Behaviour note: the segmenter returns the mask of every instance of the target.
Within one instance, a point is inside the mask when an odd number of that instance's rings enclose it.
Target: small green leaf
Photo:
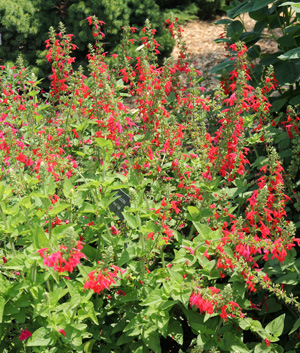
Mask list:
[[[237,20],[232,22],[231,22],[227,29],[227,35],[235,41],[238,41],[240,36],[243,32],[243,26],[241,22]]]
[[[300,326],[300,318],[298,318],[295,322],[293,326],[293,327],[289,333],[289,335],[296,331]]]
[[[299,275],[295,272],[291,272],[278,278],[274,283],[279,283],[283,284],[296,285],[299,283],[298,276]]]
[[[200,214],[199,210],[196,207],[192,206],[188,206],[187,208],[190,215],[191,215],[192,219],[193,220],[197,220],[197,218]]]
[[[21,253],[22,254],[19,254],[15,257],[7,262],[8,263],[4,264],[3,268],[8,269],[18,270],[22,270],[24,269],[25,255]]]
[[[295,48],[293,49],[292,49],[283,54],[278,57],[279,59],[284,60],[291,59],[289,60],[299,59],[300,57],[300,48]]]
[[[58,203],[50,210],[49,214],[51,218],[55,217],[56,215],[69,208],[70,208],[70,204],[64,203]]]
[[[146,346],[152,350],[156,353],[161,353],[160,339],[158,333],[155,331],[150,331],[150,329],[146,330],[142,333],[142,338]]]
[[[84,344],[84,353],[92,353],[93,347],[96,341],[96,339],[92,339],[88,341]]]
[[[139,223],[137,218],[138,217],[131,214],[125,213],[123,213],[125,220],[130,228],[133,229],[137,229],[139,225]]]
[[[178,344],[182,345],[183,341],[183,332],[182,325],[177,321],[173,321],[168,327],[168,335],[170,335]]]
[[[272,321],[265,327],[265,331],[275,337],[279,337],[282,334],[284,327],[285,314],[283,314],[281,315]]]
[[[44,248],[49,246],[49,241],[46,236],[45,233],[41,227],[37,224],[35,224],[33,230],[33,242],[35,249],[39,249]]]
[[[109,140],[102,138],[95,138],[95,141],[98,146],[102,148],[112,149],[113,147],[112,142]]]
[[[26,341],[26,345],[29,346],[49,346],[49,345],[51,341],[51,337],[49,337],[49,332],[46,328],[42,327],[40,327],[40,328],[36,330],[28,340]]]
[[[66,178],[68,179],[65,179],[63,186],[63,192],[65,197],[68,198],[70,197],[71,190],[74,190],[74,187],[72,183],[71,178]]]
[[[4,322],[3,321],[3,316],[5,303],[5,299],[2,297],[0,297],[0,323]]]
[[[123,264],[128,263],[128,261],[138,256],[136,247],[132,247],[132,246],[124,250],[118,262],[118,266],[122,266]]]

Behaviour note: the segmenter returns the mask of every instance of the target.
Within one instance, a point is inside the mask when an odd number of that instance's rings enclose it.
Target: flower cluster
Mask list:
[[[115,282],[114,278],[116,278],[118,273],[118,271],[123,271],[118,267],[114,265],[110,265],[113,270],[114,271],[110,271],[107,269],[99,270],[95,270],[89,273],[88,276],[88,280],[85,282],[84,287],[86,289],[92,289],[95,293],[99,294],[101,292],[105,289],[109,289]]]
[[[239,305],[233,301],[227,301],[225,297],[223,292],[220,291],[220,289],[213,287],[208,287],[204,294],[200,293],[192,293],[189,300],[190,301],[190,305],[199,309],[201,313],[206,313],[210,315],[214,313],[219,313],[220,317],[225,320],[229,317],[234,318],[237,314],[239,318],[244,316]]]
[[[83,248],[82,242],[78,241],[75,248],[71,248],[71,249],[64,245],[60,245],[60,251],[55,252],[48,255],[48,248],[43,248],[37,251],[43,259],[43,264],[56,270],[60,273],[67,272],[72,273],[73,271],[80,262],[81,258],[87,258],[80,250],[84,249]]]

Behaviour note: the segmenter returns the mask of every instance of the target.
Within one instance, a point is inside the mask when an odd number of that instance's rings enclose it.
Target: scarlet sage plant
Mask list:
[[[299,261],[297,257],[299,238],[295,238],[295,226],[287,217],[289,198],[285,189],[286,175],[273,137],[268,96],[277,83],[271,70],[258,88],[252,87],[245,45],[240,42],[228,48],[235,67],[227,82],[223,82],[212,92],[200,86],[201,74],[190,62],[177,20],[167,20],[166,25],[179,47],[179,57],[166,59],[162,66],[158,66],[159,44],[155,39],[155,31],[148,21],[138,34],[136,27],[125,27],[122,42],[124,57],[106,52],[104,43],[105,23],[90,15],[87,19],[95,42],[89,46],[88,75],[72,67],[76,57],[76,40],[61,24],[57,34],[53,28],[46,43],[46,57],[51,67],[51,85],[47,94],[38,87],[40,83],[20,59],[15,67],[1,66],[0,131],[1,173],[0,190],[0,282],[0,346],[3,351],[36,352],[211,352],[270,352],[297,351],[299,330],[298,273]],[[135,44],[140,57],[133,59],[128,54]],[[289,127],[292,134],[298,133],[296,123]]]

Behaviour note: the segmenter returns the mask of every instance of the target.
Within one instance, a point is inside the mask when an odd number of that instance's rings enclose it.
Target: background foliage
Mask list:
[[[39,0],[25,0],[15,1],[9,0],[0,3],[0,32],[2,36],[2,44],[0,48],[0,56],[3,65],[7,62],[15,63],[17,58],[21,53],[26,64],[31,66],[36,74],[45,78],[49,75],[49,68],[45,60],[45,47],[44,42],[48,37],[48,33],[50,26],[57,28],[60,22],[64,23],[68,32],[76,36],[76,43],[78,47],[76,65],[84,65],[84,59],[88,52],[87,47],[91,32],[85,20],[89,16],[96,15],[107,24],[103,29],[105,36],[103,41],[105,50],[112,53],[120,51],[120,39],[122,32],[122,27],[128,25],[141,29],[145,25],[145,20],[149,19],[153,27],[158,31],[157,40],[160,44],[161,57],[167,56],[171,51],[174,44],[169,33],[163,26],[164,20],[169,17],[171,10],[182,22],[200,15],[204,17],[210,16],[221,8],[225,4],[224,0],[213,1],[209,0],[190,0],[183,5],[181,1],[157,0],[106,0],[92,1],[66,0],[62,1],[54,0],[45,1]],[[137,56],[133,48],[130,55]],[[137,34],[131,37],[137,39]]]

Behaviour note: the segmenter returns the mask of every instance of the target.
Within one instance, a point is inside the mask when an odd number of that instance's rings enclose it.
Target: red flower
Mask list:
[[[117,272],[122,270],[118,267],[113,265],[111,266],[114,270],[113,272],[109,272],[107,269],[101,270],[95,270],[89,273],[88,276],[88,280],[85,282],[84,287],[86,289],[92,289],[95,293],[99,293],[105,289],[109,289],[110,286],[115,283],[114,277],[118,276],[117,275]]]
[[[62,329],[61,329],[57,332],[61,333],[66,339],[66,334],[64,330]]]
[[[271,342],[270,340],[266,339],[265,340],[266,346],[269,346]]]
[[[49,267],[52,267],[60,273],[67,271],[68,272],[72,273],[74,269],[80,261],[81,258],[86,258],[84,254],[80,251],[83,247],[81,241],[78,241],[76,248],[69,249],[63,245],[60,246],[61,251],[58,251],[50,255],[47,255],[48,248],[45,248],[38,250],[39,253],[43,259],[43,264]]]
[[[28,331],[26,327],[25,328],[24,330],[21,330],[21,333],[19,338],[21,339],[19,340],[25,340],[29,338],[31,335],[32,337],[32,333]]]

